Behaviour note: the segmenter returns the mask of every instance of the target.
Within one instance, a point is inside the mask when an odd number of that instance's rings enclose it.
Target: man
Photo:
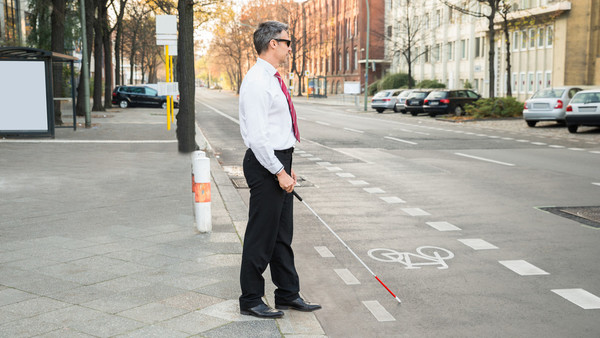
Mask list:
[[[291,309],[302,311],[313,311],[319,309],[320,305],[306,303],[299,295],[299,281],[294,262],[294,257],[291,245],[293,233],[293,197],[291,193],[296,185],[296,176],[292,168],[292,155],[295,143],[300,140],[295,111],[288,92],[277,69],[288,57],[291,42],[287,25],[276,21],[268,21],[260,24],[254,35],[254,45],[259,56],[256,63],[247,73],[240,88],[239,109],[240,131],[245,144],[248,148],[243,161],[244,174],[250,190],[249,218],[244,240],[240,277],[242,293],[239,299],[241,314],[265,318],[281,318],[284,313],[271,308],[262,301],[264,294],[264,279],[262,275],[268,265],[270,265],[272,280],[277,288],[275,292],[275,307],[280,310]]]

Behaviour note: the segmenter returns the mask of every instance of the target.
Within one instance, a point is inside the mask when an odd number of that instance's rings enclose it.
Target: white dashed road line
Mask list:
[[[508,166],[515,166],[515,164],[508,163],[494,160],[476,156],[464,154],[462,153],[455,153],[455,155],[461,156],[474,159],[492,163]]]
[[[364,133],[364,131],[350,128],[344,128],[344,130],[357,133]]]
[[[330,124],[326,122],[319,121],[315,121],[315,123],[326,126],[330,126]]]
[[[353,174],[349,173],[336,173],[339,177],[346,178],[351,178],[356,177]]]
[[[498,247],[482,239],[459,239],[457,240],[475,250],[483,250],[498,249]]]
[[[321,257],[326,258],[331,258],[335,257],[333,253],[326,247],[324,246],[314,246],[315,250],[319,253]]]
[[[387,136],[383,137],[386,139],[393,140],[399,142],[405,143],[413,145],[417,145],[417,143],[409,141],[396,138]]]
[[[361,284],[359,280],[347,269],[334,269],[334,270],[339,277],[343,280],[346,285],[356,285]]]
[[[391,197],[381,197],[379,198],[386,202],[390,204],[402,203],[406,203],[406,202],[398,197],[394,196],[389,196]]]
[[[555,289],[550,291],[555,293],[578,306],[584,309],[600,309],[600,297],[597,296],[583,289]]]
[[[503,261],[498,262],[514,272],[522,276],[537,275],[549,275],[549,273],[537,267],[530,263],[523,260],[507,260]]]
[[[385,193],[385,191],[379,188],[375,187],[373,188],[362,188],[367,192],[372,194],[376,194]]]
[[[419,208],[402,208],[401,210],[411,216],[426,216],[431,214]]]
[[[458,231],[462,230],[458,227],[448,222],[443,221],[441,222],[426,222],[426,224],[434,228],[439,231]]]
[[[352,184],[353,185],[357,185],[355,186],[362,185],[368,185],[369,183],[363,180],[349,180],[348,182]]]
[[[327,167],[325,168],[329,171],[342,171],[342,169],[338,167]]]
[[[362,302],[378,321],[380,322],[395,321],[395,318],[377,301],[364,301]]]

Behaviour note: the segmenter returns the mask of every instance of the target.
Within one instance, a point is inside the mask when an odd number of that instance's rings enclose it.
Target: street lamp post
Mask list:
[[[368,81],[369,59],[369,46],[370,24],[370,15],[369,4],[368,0],[365,0],[366,6],[367,23],[366,32],[366,47],[365,52],[366,50],[365,63],[365,73],[364,96],[364,111],[367,111],[368,89]]]

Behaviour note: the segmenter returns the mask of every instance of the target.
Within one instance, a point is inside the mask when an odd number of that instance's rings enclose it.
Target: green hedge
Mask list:
[[[381,90],[388,89],[394,89],[399,88],[408,87],[409,83],[409,78],[408,74],[404,73],[396,73],[394,74],[390,74],[385,77],[381,80]]]
[[[522,116],[522,112],[524,107],[522,102],[517,101],[514,97],[498,97],[496,98],[483,98],[478,100],[471,104],[465,106],[465,110],[466,114],[474,117],[475,118],[493,118],[516,117]]]
[[[416,88],[446,88],[445,84],[441,83],[436,80],[422,80],[424,81],[420,81],[416,86]]]

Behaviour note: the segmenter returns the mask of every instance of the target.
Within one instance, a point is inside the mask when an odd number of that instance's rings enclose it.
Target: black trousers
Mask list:
[[[259,163],[252,151],[248,149],[245,155],[243,163],[244,174],[250,190],[249,218],[244,239],[240,278],[242,294],[239,300],[241,308],[250,308],[263,303],[261,299],[264,295],[265,282],[262,275],[269,264],[272,280],[277,288],[275,292],[275,302],[281,302],[292,301],[299,296],[299,281],[294,262],[294,256],[291,246],[293,234],[293,195],[286,192],[280,187],[278,182],[273,175]],[[274,153],[282,163],[287,173],[291,175],[292,157],[292,151],[285,152],[277,151]]]

